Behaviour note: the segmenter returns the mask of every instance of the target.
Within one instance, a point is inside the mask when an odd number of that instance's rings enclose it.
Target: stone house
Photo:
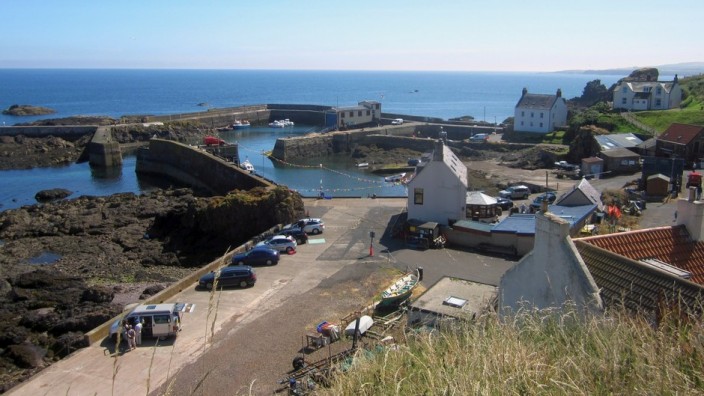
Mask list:
[[[566,126],[567,122],[567,106],[560,89],[558,89],[555,95],[539,94],[529,94],[527,88],[524,88],[520,99],[515,107],[514,114],[514,130],[520,132],[528,132],[545,134],[554,131],[556,127]]]
[[[604,160],[604,170],[613,174],[632,173],[639,171],[641,167],[640,162],[640,155],[626,148],[616,148],[600,152],[598,156]]]

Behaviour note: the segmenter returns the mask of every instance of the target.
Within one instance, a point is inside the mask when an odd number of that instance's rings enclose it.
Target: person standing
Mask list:
[[[142,328],[143,326],[141,317],[136,320],[135,328],[134,326],[135,334],[135,344],[137,345],[141,345],[142,341]]]
[[[136,348],[135,341],[136,333],[132,326],[131,325],[127,325],[127,330],[126,334],[128,343],[128,350],[130,351]]]

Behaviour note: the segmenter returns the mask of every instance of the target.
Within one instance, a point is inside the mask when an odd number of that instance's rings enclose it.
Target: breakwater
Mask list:
[[[150,139],[148,147],[140,148],[137,152],[136,172],[164,177],[207,191],[214,195],[225,195],[230,191],[237,189],[248,190],[257,187],[273,187],[274,183],[240,169],[233,163],[212,154],[200,148],[172,141],[160,139]]]

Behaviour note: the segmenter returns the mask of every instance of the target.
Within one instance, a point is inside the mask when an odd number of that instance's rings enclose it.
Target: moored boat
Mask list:
[[[367,162],[360,162],[362,163],[357,163],[356,167],[357,166],[359,168],[364,168],[369,166],[369,163]]]
[[[411,295],[418,282],[418,275],[414,273],[409,273],[396,280],[395,282],[382,292],[381,297],[380,306],[392,306],[397,305],[409,298]]]
[[[240,167],[245,170],[249,172],[254,172],[255,170],[253,166],[249,160],[248,159],[244,159],[246,160],[241,163],[240,162]]]
[[[402,173],[385,177],[384,180],[386,182],[391,182],[395,183],[396,182],[400,182],[405,178],[406,174],[405,172],[403,173]]]
[[[240,121],[241,120],[236,120],[232,125],[232,129],[240,129],[250,127],[250,122],[246,120]]]

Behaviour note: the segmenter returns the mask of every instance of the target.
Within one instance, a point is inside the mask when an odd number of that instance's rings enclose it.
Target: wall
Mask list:
[[[60,137],[65,140],[74,141],[83,136],[95,133],[97,126],[93,125],[94,126],[6,126],[0,127],[0,135],[9,136],[23,135],[30,137],[42,137],[51,136]]]
[[[164,176],[199,188],[203,188],[217,195],[224,195],[235,189],[248,190],[255,187],[269,187],[273,184],[255,175],[250,174],[242,170],[233,164],[197,148],[173,141],[158,139],[151,139],[148,148],[139,149],[136,167],[136,172]]]
[[[92,166],[105,167],[111,167],[120,166],[122,163],[122,154],[120,144],[112,138],[111,128],[102,126],[97,128],[91,140],[86,148],[89,162]]]

